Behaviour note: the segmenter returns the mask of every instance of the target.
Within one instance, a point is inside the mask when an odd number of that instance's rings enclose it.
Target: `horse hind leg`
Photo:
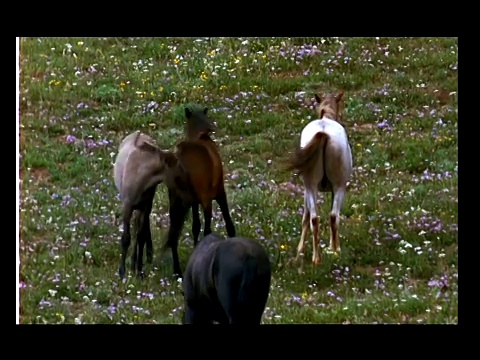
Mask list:
[[[144,277],[143,268],[143,256],[145,244],[147,241],[147,239],[150,235],[150,230],[149,213],[146,208],[138,209],[138,210],[134,218],[134,222],[136,231],[136,242],[133,253],[131,257],[131,271],[139,277]]]
[[[313,235],[313,251],[312,262],[315,266],[320,264],[321,262],[321,253],[319,245],[319,220],[318,216],[314,216],[311,220],[311,224],[310,224]]]
[[[296,259],[297,263],[300,259],[304,259],[303,258],[305,247],[305,241],[306,237],[309,227],[310,217],[310,213],[309,208],[307,204],[307,193],[305,190],[304,205],[304,210],[302,218],[302,229],[301,233],[300,240],[297,247],[297,254]]]
[[[340,211],[344,201],[345,192],[345,188],[337,188],[333,193],[333,200],[332,209],[330,215],[330,248],[334,253],[338,253],[341,251],[339,235]]]
[[[192,211],[192,231],[194,244],[194,248],[197,245],[201,226],[199,214],[199,204],[197,203],[193,203],[191,207]]]
[[[122,279],[125,275],[125,267],[126,257],[131,241],[130,226],[130,222],[132,217],[133,211],[133,206],[129,205],[124,205],[123,214],[123,233],[121,239],[121,244],[122,250],[120,263],[119,268],[119,275]]]
[[[319,244],[319,219],[317,215],[316,209],[317,195],[318,193],[316,187],[313,187],[307,191],[305,196],[306,198],[306,204],[309,210],[310,218],[310,227],[312,234],[313,249],[312,262],[315,266],[321,264],[321,258]],[[306,223],[304,226],[308,226]]]
[[[150,217],[153,206],[153,202],[156,189],[156,185],[149,190],[145,208],[143,226],[142,228],[145,234],[146,254],[147,263],[152,264],[153,260],[153,247],[151,230],[150,223]]]
[[[169,190],[169,197],[171,202],[169,208],[170,222],[170,226],[168,234],[167,246],[171,248],[172,252],[173,264],[173,270],[174,274],[179,278],[183,278],[178,255],[178,242],[180,235],[189,207],[184,204],[181,198],[178,197],[174,198]]]
[[[212,212],[212,203],[211,201],[207,201],[202,204],[202,205],[204,217],[204,236],[208,235],[212,232],[211,228]]]
[[[203,313],[201,309],[195,309],[190,306],[187,304],[185,307],[184,317],[183,322],[183,324],[211,324],[212,322],[207,314]]]
[[[224,219],[226,226],[228,237],[235,237],[236,233],[236,230],[232,219],[230,213],[225,190],[222,190],[217,196],[215,199],[217,203],[218,203]]]

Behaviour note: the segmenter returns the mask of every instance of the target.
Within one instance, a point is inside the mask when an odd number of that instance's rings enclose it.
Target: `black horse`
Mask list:
[[[194,249],[187,265],[183,280],[185,304],[184,324],[210,324],[215,321],[221,324],[260,324],[269,294],[271,281],[271,264],[268,256],[263,246],[257,241],[242,237],[235,237],[224,239],[211,232],[201,240]]]

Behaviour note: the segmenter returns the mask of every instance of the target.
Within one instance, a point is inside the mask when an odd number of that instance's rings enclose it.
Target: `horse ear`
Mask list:
[[[208,107],[205,107],[203,111],[206,116],[208,109]]]
[[[190,118],[192,114],[191,110],[187,107],[185,107],[185,114],[187,119],[188,119]]]
[[[337,94],[335,98],[337,103],[340,102],[340,101],[342,98],[344,94],[343,90],[342,92],[338,93],[340,94]]]
[[[316,93],[315,92],[315,97],[316,101],[320,104],[321,103],[321,99],[319,95]]]

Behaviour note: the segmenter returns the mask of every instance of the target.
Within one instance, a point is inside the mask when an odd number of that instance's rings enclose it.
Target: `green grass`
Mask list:
[[[122,209],[112,177],[113,161],[121,139],[138,128],[154,137],[163,148],[171,148],[183,136],[183,106],[188,103],[208,106],[219,128],[215,136],[224,162],[228,199],[238,234],[258,239],[271,255],[274,269],[271,291],[263,319],[264,324],[313,323],[458,323],[458,141],[457,124],[458,42],[456,38],[215,38],[209,39],[157,38],[22,38],[21,42],[20,109],[21,152],[20,267],[21,323],[181,323],[183,300],[178,282],[172,279],[171,257],[157,253],[168,231],[168,202],[165,187],[160,185],[155,198],[152,225],[155,259],[144,282],[130,276],[124,284],[117,278],[121,229],[115,219]],[[316,268],[311,265],[311,237],[307,245],[306,260],[302,271],[287,262],[295,256],[300,233],[303,184],[298,177],[282,171],[282,165],[298,142],[302,127],[316,115],[312,106],[315,91],[336,91],[345,90],[343,113],[353,151],[355,167],[342,212],[340,228],[342,253],[338,258],[325,252],[330,194],[321,197],[319,208],[324,263]],[[191,216],[186,223],[178,248],[183,269],[192,250]],[[213,230],[226,235],[218,206],[215,202]],[[304,51],[314,44],[318,50],[311,56]]]

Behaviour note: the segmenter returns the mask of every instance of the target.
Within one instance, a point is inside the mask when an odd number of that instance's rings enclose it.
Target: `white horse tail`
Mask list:
[[[318,160],[316,160],[320,158],[323,160],[325,148],[330,137],[327,133],[320,131],[315,134],[311,140],[306,146],[302,148],[299,146],[296,151],[289,164],[288,171],[295,170],[300,174],[301,174],[307,171],[313,167]]]

